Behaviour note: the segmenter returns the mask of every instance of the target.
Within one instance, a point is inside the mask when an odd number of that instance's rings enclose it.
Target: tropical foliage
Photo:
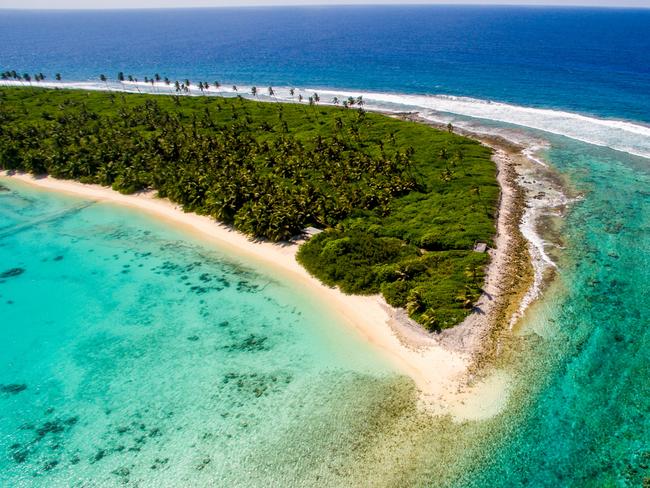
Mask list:
[[[390,304],[407,308],[410,315],[431,330],[452,326],[464,318],[480,293],[486,256],[471,250],[476,241],[490,242],[498,191],[489,150],[469,139],[421,125],[366,112],[360,99],[345,104],[346,108],[317,106],[320,99],[315,93],[309,105],[258,102],[242,98],[167,96],[17,88],[0,89],[0,167],[105,185],[127,194],[152,188],[189,211],[209,215],[253,237],[277,241],[298,237],[307,225],[326,230],[303,245],[297,258],[312,274],[348,293],[383,293]]]

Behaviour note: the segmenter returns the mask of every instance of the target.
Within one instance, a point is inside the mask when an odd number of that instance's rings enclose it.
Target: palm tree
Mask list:
[[[269,85],[268,90],[269,96],[273,97],[277,104],[278,101],[276,97],[276,95],[274,89],[270,86]]]
[[[334,98],[333,96],[332,103],[335,105],[339,105],[340,101],[338,97],[335,96]]]
[[[257,87],[255,86],[254,85],[251,89],[251,94],[257,98]]]
[[[470,278],[476,283],[478,279],[478,270],[476,265],[467,265],[464,271],[464,275],[468,278]],[[466,288],[468,288],[467,285]]]
[[[421,310],[423,306],[421,294],[417,289],[413,289],[409,294],[407,300],[406,308],[408,315],[412,317],[413,315],[417,313]]]
[[[111,91],[110,90],[108,87],[107,78],[104,74],[100,74],[99,78],[100,80],[101,81],[105,83],[107,90]]]
[[[55,77],[56,81],[61,81],[61,75],[60,73],[56,73]]]
[[[456,295],[455,300],[461,302],[464,308],[471,308],[472,304],[472,291],[469,285],[465,285],[465,287]]]
[[[289,91],[291,97],[293,97],[295,93],[295,89],[294,88],[290,88]]]
[[[137,79],[134,78],[133,75],[129,74],[127,78],[130,83],[134,83],[137,82]],[[140,92],[140,91],[137,85],[135,86],[137,91]]]
[[[435,314],[434,309],[428,309],[420,316],[420,322],[422,326],[431,331],[434,330],[437,332],[440,332],[440,327],[438,319]]]
[[[448,167],[446,167],[442,172],[440,176],[441,180],[447,183],[451,181],[453,179],[454,175],[453,171]]]
[[[238,89],[236,85],[234,85],[233,84],[232,89],[234,92],[238,92]]]
[[[167,86],[171,94],[172,92],[170,86],[171,82],[169,78],[167,77],[165,77],[164,80],[165,85]]]
[[[481,192],[480,187],[478,185],[471,187],[470,190],[471,193],[476,195],[480,204],[483,206],[485,212],[489,217],[489,213],[486,205],[483,201],[481,197]]]
[[[125,81],[124,73],[121,71],[120,71],[117,76],[118,81],[121,83]]]

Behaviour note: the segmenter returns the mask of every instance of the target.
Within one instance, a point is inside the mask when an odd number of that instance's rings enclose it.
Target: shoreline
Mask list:
[[[69,194],[100,202],[106,202],[140,210],[209,240],[239,256],[259,261],[281,273],[286,277],[308,287],[362,337],[383,353],[395,367],[399,371],[413,379],[418,389],[426,396],[443,396],[449,386],[457,383],[466,369],[468,361],[466,355],[445,349],[430,338],[426,338],[426,350],[404,347],[388,324],[392,319],[387,310],[388,306],[380,296],[363,296],[345,295],[337,289],[327,287],[310,275],[294,258],[300,243],[280,244],[251,240],[246,236],[205,216],[185,212],[178,206],[166,199],[158,199],[152,191],[133,195],[124,195],[109,188],[53,178],[49,176],[38,178],[28,174],[2,171],[0,178],[11,178],[43,190]],[[427,334],[422,330],[423,339]]]
[[[363,338],[377,349],[400,371],[411,378],[420,392],[421,405],[435,414],[450,415],[457,420],[475,420],[490,417],[500,412],[507,400],[508,380],[501,372],[487,371],[497,354],[500,334],[519,317],[541,292],[542,283],[535,288],[535,271],[530,269],[537,256],[528,250],[535,243],[523,234],[523,216],[531,197],[523,187],[522,174],[515,168],[523,164],[534,165],[534,160],[522,147],[498,136],[487,136],[462,129],[455,132],[479,141],[492,149],[497,178],[501,191],[496,225],[495,248],[490,250],[490,263],[486,272],[484,291],[470,315],[460,324],[439,334],[428,333],[406,315],[405,310],[391,308],[380,295],[368,296],[345,295],[337,289],[328,287],[313,277],[296,261],[295,256],[301,241],[279,244],[252,240],[243,234],[208,217],[184,212],[181,207],[165,199],[157,198],[153,191],[126,196],[106,187],[53,178],[0,172],[0,177],[13,178],[41,189],[72,194],[92,200],[126,206],[140,210],[209,240],[239,256],[250,258],[278,271],[287,278],[305,286]],[[388,113],[387,115],[437,127],[441,125],[413,113]],[[533,233],[539,216],[533,216],[531,222]],[[487,404],[475,399],[491,397]]]

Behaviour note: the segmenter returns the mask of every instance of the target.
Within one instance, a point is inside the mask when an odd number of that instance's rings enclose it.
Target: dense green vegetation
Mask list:
[[[344,292],[359,294],[383,293],[390,305],[408,308],[409,315],[432,331],[450,327],[464,319],[480,292],[487,255],[471,251],[476,241],[491,242],[498,191],[490,150],[465,137],[358,109],[318,106],[316,97],[307,104],[264,103],[241,98],[164,96],[3,87],[0,91],[0,168],[101,184],[128,194],[149,188],[182,205],[185,210],[212,216],[254,237],[277,241],[290,239],[311,225],[325,230],[302,246],[297,258],[313,274],[329,285],[339,285]]]

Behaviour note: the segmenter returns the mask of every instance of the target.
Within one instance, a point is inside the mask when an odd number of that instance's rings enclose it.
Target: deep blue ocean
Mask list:
[[[96,80],[100,73],[114,79],[119,70],[141,79],[158,74],[174,79],[268,86],[303,86],[417,94],[447,94],[502,101],[520,105],[556,108],[601,116],[650,122],[650,10],[428,6],[314,7],[84,12],[28,12],[0,10],[0,29],[3,39],[0,49],[0,69],[43,73],[51,77],[59,71],[65,80]]]
[[[288,86],[308,95],[317,89],[325,102],[334,96],[363,95],[369,109],[416,110],[424,117],[512,138],[555,172],[576,197],[561,216],[545,215],[557,237],[545,246],[557,266],[555,280],[509,336],[500,367],[513,380],[507,410],[488,420],[458,423],[449,418],[429,418],[417,409],[409,383],[388,373],[356,339],[343,340],[335,319],[265,269],[252,269],[147,217],[104,205],[91,205],[8,183],[0,196],[0,271],[23,267],[25,272],[0,282],[0,385],[28,385],[24,391],[9,390],[0,395],[0,485],[13,486],[264,486],[636,487],[650,484],[650,34],[650,10],[547,8],[413,6],[213,9],[164,11],[46,12],[0,11],[0,71],[42,72],[51,80],[57,71],[73,86],[102,90],[99,73],[110,77],[109,89],[136,89],[116,82],[119,70],[140,80],[158,73],[173,80],[220,81],[227,96],[235,83],[244,95],[252,85],[278,87],[277,98],[292,100]],[[254,283],[256,292],[235,287],[199,297],[190,292],[205,273],[218,281]],[[30,311],[29,292],[47,293],[48,288],[57,288],[38,310]],[[49,318],[49,309],[67,311],[70,320]],[[96,289],[110,285],[110,299],[98,299]],[[25,219],[34,224],[14,235]],[[316,309],[323,319],[305,320]],[[208,272],[192,267],[200,260]]]

